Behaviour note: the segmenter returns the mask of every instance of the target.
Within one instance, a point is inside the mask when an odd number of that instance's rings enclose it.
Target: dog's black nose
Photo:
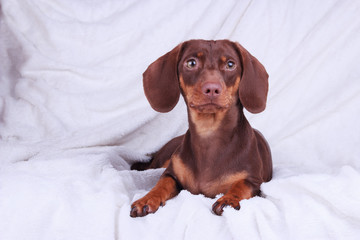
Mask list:
[[[206,82],[208,83],[203,84],[202,89],[203,94],[211,98],[213,98],[217,97],[221,94],[222,90],[220,83],[210,82]]]

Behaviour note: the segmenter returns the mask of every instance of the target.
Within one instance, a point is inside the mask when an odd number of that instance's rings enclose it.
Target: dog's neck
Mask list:
[[[191,147],[193,156],[195,161],[201,161],[202,163],[215,161],[222,152],[222,151],[230,146],[238,148],[237,144],[230,144],[234,141],[239,142],[240,132],[249,131],[250,126],[243,113],[243,108],[240,103],[232,105],[229,109],[215,113],[200,113],[188,108],[189,122],[189,131],[185,140],[185,144],[190,147]]]
[[[242,113],[236,105],[234,105],[227,109],[223,109],[214,113],[202,113],[188,107],[189,125],[189,129],[191,133],[194,137],[206,139],[211,139],[216,136],[216,134],[220,131],[222,136],[226,136],[231,135],[230,133],[236,128],[238,124],[239,118]]]

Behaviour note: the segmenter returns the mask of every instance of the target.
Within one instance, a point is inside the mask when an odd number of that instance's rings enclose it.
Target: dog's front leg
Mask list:
[[[172,198],[178,194],[180,190],[176,182],[172,177],[165,175],[160,178],[160,179],[152,190],[142,198],[134,202],[131,206],[130,217],[139,217],[146,216],[147,214],[156,212],[160,206],[164,206],[166,200]]]
[[[223,208],[227,206],[230,206],[239,211],[240,207],[239,201],[243,200],[244,199],[248,199],[254,196],[254,192],[259,192],[254,189],[254,188],[246,179],[242,179],[233,183],[228,191],[228,192],[214,203],[212,207],[213,212],[217,215],[221,215],[223,212]]]

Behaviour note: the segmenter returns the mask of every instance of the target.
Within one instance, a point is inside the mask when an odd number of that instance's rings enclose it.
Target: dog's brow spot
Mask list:
[[[221,56],[220,58],[222,62],[226,62],[226,58],[227,59],[225,56]]]
[[[203,56],[205,54],[202,52],[198,52],[197,54],[197,58],[198,56],[199,58]]]

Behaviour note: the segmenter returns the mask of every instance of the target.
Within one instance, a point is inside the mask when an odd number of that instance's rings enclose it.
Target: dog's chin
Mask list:
[[[214,103],[198,104],[195,105],[195,104],[190,103],[189,106],[190,108],[195,110],[196,111],[200,113],[216,113],[224,110],[228,108],[228,106],[222,106]]]

